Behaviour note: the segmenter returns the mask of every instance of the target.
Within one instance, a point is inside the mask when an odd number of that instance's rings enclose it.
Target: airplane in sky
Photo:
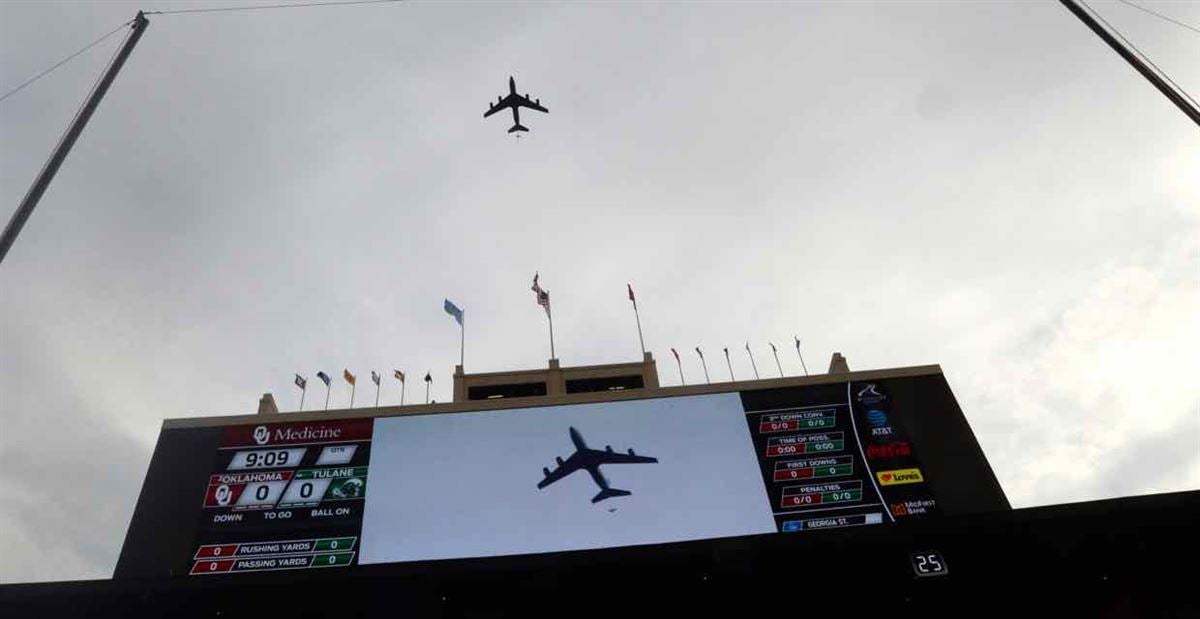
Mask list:
[[[631,447],[627,453],[614,452],[612,446],[607,446],[603,451],[588,448],[577,428],[569,427],[570,437],[576,448],[575,452],[565,460],[560,457],[555,458],[558,466],[552,471],[543,467],[544,479],[537,484],[538,489],[542,489],[578,470],[586,470],[602,490],[590,500],[593,504],[609,498],[631,495],[629,491],[610,488],[608,481],[600,471],[599,466],[606,464],[635,463],[658,463],[657,458],[637,455]]]
[[[514,126],[509,129],[508,133],[530,131],[527,127],[521,126],[519,118],[519,107],[525,107],[548,114],[548,109],[540,105],[540,99],[530,99],[528,94],[520,95],[516,92],[514,77],[510,76],[509,82],[510,92],[507,97],[498,97],[497,103],[489,103],[489,110],[484,113],[484,119],[505,108],[511,108],[514,122]]]

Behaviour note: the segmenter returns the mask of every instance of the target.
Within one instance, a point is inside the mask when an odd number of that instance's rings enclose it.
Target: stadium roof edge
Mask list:
[[[905,367],[765,379],[626,390],[621,391],[582,393],[550,396],[426,404],[399,405],[320,411],[288,412],[267,416],[255,414],[177,418],[163,419],[162,430],[184,428],[290,422],[317,422],[329,420],[469,412],[603,402],[697,395],[857,381],[878,380],[926,375],[939,375],[943,373],[939,364]]]

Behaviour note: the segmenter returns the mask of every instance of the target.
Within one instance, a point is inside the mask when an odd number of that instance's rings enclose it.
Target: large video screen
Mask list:
[[[351,566],[582,550],[772,533],[801,534],[812,531],[887,524],[944,513],[1007,508],[1007,504],[939,374],[923,388],[906,379],[485,411],[309,422],[271,423],[163,431],[116,575],[202,576],[261,571],[345,569]]]

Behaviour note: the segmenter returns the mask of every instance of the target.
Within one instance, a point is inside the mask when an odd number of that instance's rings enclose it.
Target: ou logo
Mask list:
[[[260,445],[266,444],[269,440],[269,432],[266,426],[257,426],[253,432],[253,438],[256,443]]]
[[[232,498],[232,492],[229,486],[225,484],[220,484],[215,491],[215,499],[218,505],[223,506],[227,506]]]

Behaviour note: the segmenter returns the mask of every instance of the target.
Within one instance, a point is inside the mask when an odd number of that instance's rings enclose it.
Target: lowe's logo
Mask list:
[[[876,473],[877,478],[880,484],[884,486],[910,484],[923,482],[924,478],[920,470],[916,468],[903,469],[880,471]]]

